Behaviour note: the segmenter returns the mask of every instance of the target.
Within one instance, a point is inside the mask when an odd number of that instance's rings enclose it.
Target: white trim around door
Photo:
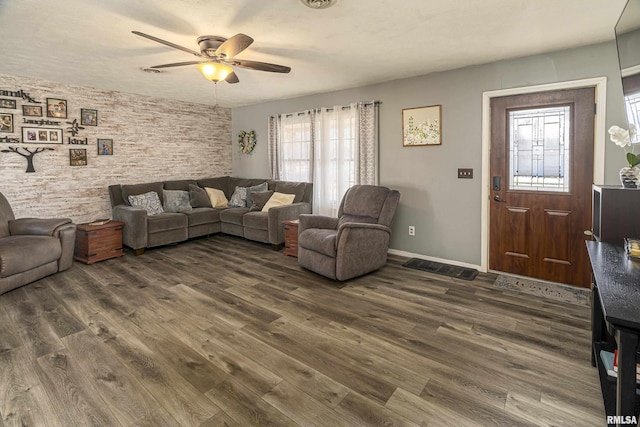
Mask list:
[[[481,195],[482,199],[481,210],[481,258],[480,271],[488,272],[489,239],[489,219],[490,155],[490,125],[491,121],[490,108],[490,98],[498,97],[575,88],[594,87],[597,107],[596,111],[594,135],[594,183],[602,184],[604,179],[605,134],[606,104],[606,91],[607,77],[602,77],[531,86],[498,90],[483,92],[482,107],[482,188]]]

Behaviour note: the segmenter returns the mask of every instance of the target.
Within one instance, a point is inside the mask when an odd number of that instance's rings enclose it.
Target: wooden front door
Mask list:
[[[489,266],[491,270],[589,288],[590,278],[584,231],[591,229],[591,186],[593,181],[595,94],[594,87],[495,98],[491,99],[490,210],[490,231]]]

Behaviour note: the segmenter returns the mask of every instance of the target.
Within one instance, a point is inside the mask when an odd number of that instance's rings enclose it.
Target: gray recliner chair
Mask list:
[[[342,281],[368,273],[386,265],[388,248],[391,234],[391,225],[400,197],[400,192],[382,186],[364,185],[357,185],[348,189],[341,202],[337,218],[318,215],[300,215],[298,233],[298,261],[300,266],[332,279]]]
[[[19,287],[60,271],[66,270],[72,266],[73,262],[76,228],[70,219],[44,219],[28,218],[16,219],[9,203],[5,197],[0,192],[0,295]]]

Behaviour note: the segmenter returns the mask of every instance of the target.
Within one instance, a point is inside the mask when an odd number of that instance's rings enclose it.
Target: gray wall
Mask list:
[[[111,216],[107,186],[111,184],[147,182],[170,179],[199,178],[229,174],[231,170],[231,111],[227,109],[96,89],[88,87],[74,86],[0,74],[0,90],[16,91],[22,88],[43,105],[47,97],[67,99],[68,119],[48,119],[61,121],[60,126],[50,126],[63,129],[64,145],[9,144],[0,142],[0,150],[10,147],[28,147],[33,149],[41,145],[55,149],[35,155],[35,173],[25,173],[26,159],[14,153],[0,153],[0,190],[11,203],[17,217],[68,217],[79,223]],[[98,109],[98,127],[88,126],[77,135],[77,139],[88,138],[88,145],[68,145],[67,140],[70,135],[66,122],[80,117],[80,108]],[[11,113],[14,117],[14,133],[0,133],[0,137],[21,138],[22,105],[27,103],[17,98],[17,109],[0,109],[4,113]],[[69,148],[86,148],[89,163],[85,166],[69,166]],[[97,155],[97,138],[109,138],[114,140],[114,152],[113,156]]]
[[[394,223],[391,247],[401,251],[477,265],[481,263],[481,135],[482,93],[487,91],[603,76],[607,77],[607,111],[606,130],[613,124],[626,126],[616,48],[614,41],[586,47],[477,66],[363,87],[232,109],[232,128],[234,137],[233,174],[237,176],[268,177],[270,173],[267,156],[267,117],[271,115],[361,101],[377,100],[382,102],[380,109],[380,184],[401,191],[401,201]],[[435,104],[442,104],[443,145],[428,147],[402,147],[401,109]],[[618,170],[625,165],[623,152],[606,138],[605,183],[619,184]],[[256,130],[258,143],[252,155],[241,154],[234,138],[240,130]],[[474,180],[457,180],[456,175],[459,167],[474,168]],[[407,231],[409,225],[416,226],[416,237],[409,237]]]

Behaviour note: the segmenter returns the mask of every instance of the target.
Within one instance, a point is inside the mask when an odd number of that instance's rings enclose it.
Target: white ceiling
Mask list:
[[[255,42],[236,57],[285,65],[292,67],[290,74],[277,74],[236,68],[239,84],[218,83],[218,103],[227,108],[359,86],[483,63],[613,40],[615,24],[627,0],[339,0],[334,7],[326,10],[312,10],[292,0],[0,0],[0,73],[206,104],[215,104],[214,85],[203,78],[194,66],[172,68],[160,74],[143,73],[141,67],[197,59],[188,54],[131,34],[132,29],[199,51],[195,38],[202,35],[232,36],[241,32],[254,38]],[[8,89],[0,82],[0,89]]]

